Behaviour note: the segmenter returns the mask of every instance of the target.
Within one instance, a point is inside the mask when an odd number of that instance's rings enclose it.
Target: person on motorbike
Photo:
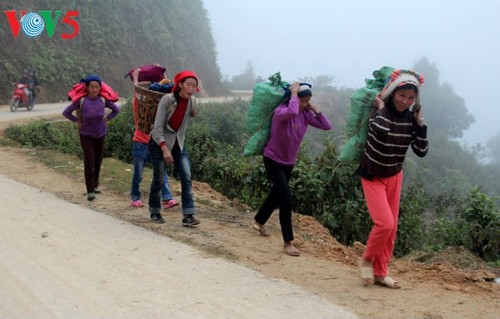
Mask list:
[[[37,93],[37,86],[39,86],[38,71],[33,67],[28,67],[29,73],[33,81],[32,100],[31,102],[34,103],[36,99]]]
[[[29,102],[31,105],[34,101],[34,81],[28,69],[24,69],[23,72],[22,76],[17,83],[21,83],[27,85],[26,93],[29,98]]]

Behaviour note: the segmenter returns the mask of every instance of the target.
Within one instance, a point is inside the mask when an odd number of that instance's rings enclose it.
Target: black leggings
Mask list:
[[[101,165],[103,160],[104,146],[105,136],[98,138],[94,138],[86,136],[80,135],[81,148],[83,152],[84,170],[84,174],[87,194],[93,192],[99,185],[99,180]]]
[[[278,163],[267,157],[263,157],[265,167],[269,178],[272,184],[272,189],[254,218],[256,222],[263,225],[267,222],[275,209],[279,208],[279,219],[284,242],[292,241],[294,239],[292,225],[292,198],[290,189],[288,184],[291,176],[293,165],[285,165]]]

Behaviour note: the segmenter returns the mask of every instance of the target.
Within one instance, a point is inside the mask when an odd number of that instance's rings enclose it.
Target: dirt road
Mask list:
[[[357,318],[331,303],[288,282],[268,278],[248,268],[221,259],[211,258],[187,245],[78,205],[70,203],[50,194],[0,175],[0,200],[3,204],[0,216],[0,318],[241,318]]]

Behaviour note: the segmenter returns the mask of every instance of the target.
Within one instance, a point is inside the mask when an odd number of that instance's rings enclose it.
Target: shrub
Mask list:
[[[452,189],[451,190],[434,195],[430,199],[433,211],[427,212],[426,237],[425,250],[438,251],[450,246],[461,246],[470,247],[470,241],[469,228],[464,219],[460,216],[465,204],[465,198],[461,198],[458,194],[460,194]]]
[[[341,163],[337,161],[338,152],[333,140],[327,140],[325,143],[325,152],[317,159],[317,170],[322,182],[324,188],[322,198],[313,216],[328,228],[332,234],[340,242],[347,245],[351,244],[355,241],[365,242],[372,227],[371,219],[368,213],[361,188],[360,178],[354,174],[358,165],[354,163]]]
[[[44,147],[60,151],[66,153],[74,154],[81,157],[82,153],[80,148],[80,144],[76,128],[73,123],[61,121],[57,121],[37,120],[21,126],[9,126],[4,132],[7,137],[27,147]]]
[[[424,247],[426,235],[425,222],[424,214],[429,202],[429,198],[421,182],[416,182],[408,187],[403,194],[401,199],[400,214],[398,226],[398,233],[395,244],[394,253],[397,256],[402,256],[409,253],[414,250],[419,250]]]
[[[105,157],[112,157],[123,161],[127,163],[132,163],[132,156],[131,152],[132,148],[132,142],[133,134],[135,129],[134,124],[134,120],[131,103],[132,102],[128,101],[123,105],[122,105],[120,113],[109,123],[108,130],[105,141]]]
[[[227,144],[236,147],[241,146],[246,128],[246,115],[248,104],[249,103],[240,99],[237,99],[229,102],[217,103],[198,104],[199,113],[190,124],[190,128],[188,128],[188,132],[194,127],[192,126],[204,127],[208,135],[216,141],[222,144]]]
[[[473,187],[470,191],[462,216],[467,223],[469,224],[472,247],[471,248],[474,252],[486,260],[491,261],[495,261],[499,258],[500,242],[500,211],[495,208],[493,199],[480,192],[478,187]]]

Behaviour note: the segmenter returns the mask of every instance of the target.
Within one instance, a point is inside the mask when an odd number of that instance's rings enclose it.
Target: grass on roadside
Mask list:
[[[59,173],[75,178],[83,179],[83,163],[82,159],[72,155],[58,152],[56,151],[38,147],[30,149],[30,155],[48,167]],[[101,170],[102,179],[101,183],[106,185],[106,188],[111,189],[115,192],[121,194],[129,194],[133,169],[133,165],[111,158],[105,158]],[[146,167],[143,174],[143,181],[151,180],[152,176],[152,170],[148,167]]]

